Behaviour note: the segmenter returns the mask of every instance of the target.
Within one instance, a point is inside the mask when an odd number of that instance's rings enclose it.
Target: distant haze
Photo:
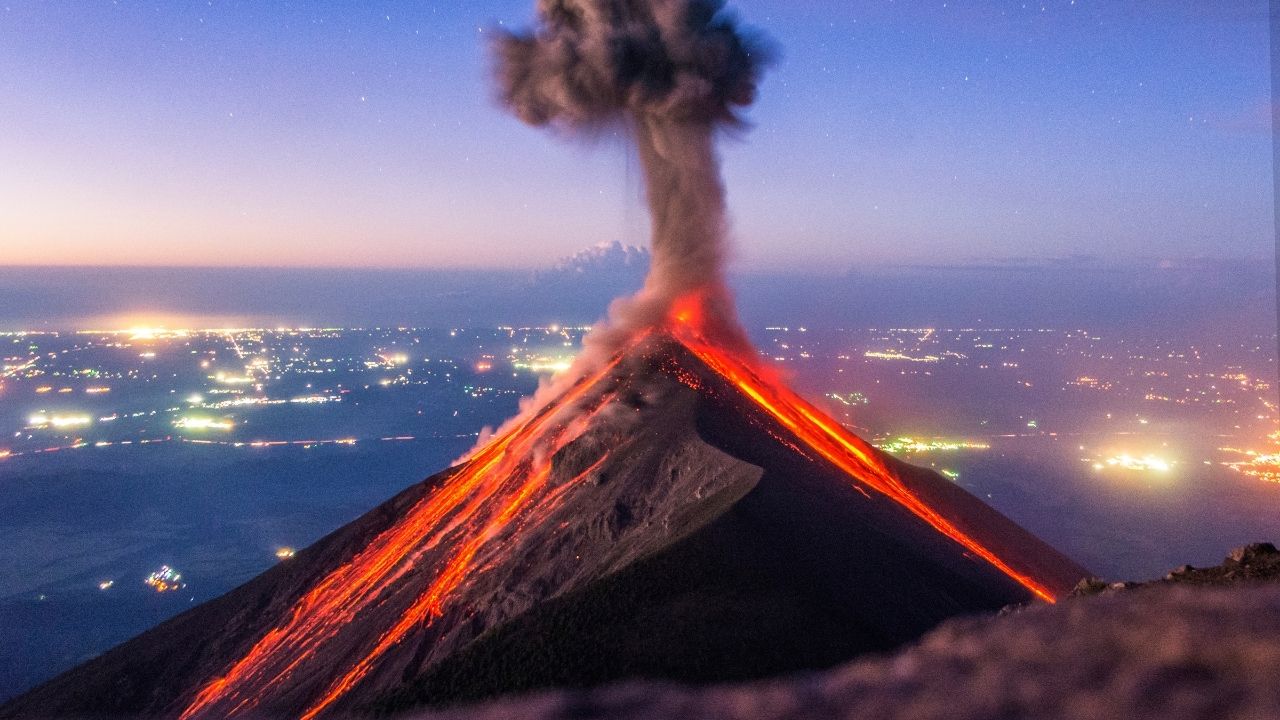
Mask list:
[[[648,266],[642,253],[617,251],[589,253],[545,271],[368,271],[236,269],[118,269],[20,268],[0,269],[0,330],[109,328],[143,326],[187,327],[270,326],[430,326],[562,323],[591,323],[602,317],[611,298],[638,289]],[[1160,266],[1156,263],[1104,265],[1080,261],[961,267],[885,266],[835,275],[739,274],[731,276],[748,329],[780,324],[844,327],[926,326],[1046,327],[1151,332],[1175,337],[1212,331],[1230,334],[1275,332],[1275,276],[1270,262],[1208,261]]]

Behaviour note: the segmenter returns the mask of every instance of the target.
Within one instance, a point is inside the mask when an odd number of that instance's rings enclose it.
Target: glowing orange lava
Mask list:
[[[298,601],[286,622],[269,632],[221,676],[206,685],[183,712],[180,718],[232,717],[246,713],[297,672],[365,608],[375,605],[428,552],[441,546],[456,529],[461,536],[426,591],[405,612],[301,717],[314,718],[361,680],[385,652],[400,642],[409,631],[439,616],[448,597],[471,572],[479,550],[503,529],[540,493],[547,495],[530,509],[542,517],[553,511],[569,486],[584,480],[587,472],[556,488],[548,488],[552,455],[587,428],[591,415],[613,398],[607,394],[590,399],[593,404],[566,421],[561,411],[575,407],[618,364],[616,360],[579,382],[552,403],[510,431],[491,440],[440,487],[408,511],[404,517],[375,538],[363,551],[328,575]]]
[[[1029,575],[1016,571],[994,553],[959,529],[908,489],[878,457],[874,449],[779,382],[765,380],[767,372],[706,339],[700,326],[701,312],[689,306],[698,302],[694,299],[678,303],[672,315],[671,334],[707,366],[730,382],[796,436],[803,446],[810,448],[851,477],[896,501],[931,526],[992,565],[1046,602],[1057,602],[1052,592]]]

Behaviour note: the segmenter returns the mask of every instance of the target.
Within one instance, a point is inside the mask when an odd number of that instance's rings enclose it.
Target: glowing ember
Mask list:
[[[276,550],[275,555],[279,560],[285,560],[293,558],[296,554],[295,549],[290,547],[281,547]]]

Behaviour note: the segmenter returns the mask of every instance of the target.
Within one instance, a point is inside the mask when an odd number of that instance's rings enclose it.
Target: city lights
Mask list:
[[[959,440],[943,438],[927,439],[917,439],[910,437],[899,437],[899,438],[873,443],[876,447],[891,454],[906,454],[936,452],[953,452],[971,450],[981,451],[990,449],[990,443],[967,440]]]
[[[228,431],[232,430],[235,426],[233,421],[225,419],[217,419],[201,417],[183,417],[173,422],[176,428],[192,430],[211,430]]]
[[[1092,463],[1093,468],[1098,471],[1112,469],[1137,472],[1169,473],[1172,469],[1174,463],[1152,454],[1139,456],[1124,453]]]
[[[559,373],[567,370],[572,366],[573,358],[539,358],[535,359],[512,363],[516,369],[527,370],[534,373]]]
[[[49,415],[45,413],[37,413],[28,417],[29,427],[37,428],[72,429],[92,425],[92,417],[85,415]]]
[[[161,327],[136,326],[130,328],[122,333],[128,335],[130,340],[143,341],[150,341],[175,337],[185,337],[189,331],[185,330],[171,330]]]
[[[33,405],[6,428],[0,460],[98,448],[133,448],[167,442],[237,448],[280,447],[317,448],[347,445],[353,429],[342,416],[371,410],[358,393],[377,390],[388,402],[400,404],[400,392],[447,394],[397,410],[419,422],[431,417],[462,418],[492,403],[507,403],[531,391],[524,383],[571,367],[585,328],[544,326],[435,331],[411,328],[362,330],[323,329],[165,330],[161,318],[133,318],[128,330],[23,334],[9,355],[0,357],[6,400],[26,398]],[[1264,369],[1232,364],[1212,365],[1194,350],[1115,343],[1084,331],[936,329],[843,330],[837,341],[822,333],[777,327],[766,355],[788,363],[807,358],[815,381],[830,383],[824,397],[867,434],[881,433],[880,449],[903,456],[984,452],[998,439],[1002,453],[1023,451],[1018,444],[1076,436],[1088,446],[1124,448],[1113,457],[1092,453],[1080,469],[1155,474],[1179,472],[1182,462],[1229,472],[1241,478],[1280,483],[1280,438],[1268,439],[1280,414]],[[886,435],[896,422],[908,428],[918,420],[895,415],[913,382],[952,382],[954,372],[994,370],[982,379],[965,375],[964,383],[992,383],[981,394],[1017,387],[1019,395],[977,418],[940,417],[925,426],[953,436]],[[1184,427],[1197,427],[1218,440],[1217,452],[1173,463],[1159,445]],[[388,426],[359,441],[407,437],[427,441],[432,435],[413,428]],[[1050,410],[1064,391],[1089,414],[1090,424]],[[146,361],[156,356],[176,359],[172,369]],[[83,392],[92,408],[65,405]],[[251,421],[255,438],[235,437]],[[964,392],[954,385],[931,392]],[[306,429],[294,422],[307,412]]]
[[[915,363],[940,363],[941,357],[936,355],[912,356],[900,352],[892,351],[866,351],[863,356],[870,359],[878,359],[896,361],[903,361]]]
[[[252,378],[247,376],[236,376],[228,375],[223,372],[219,372],[214,375],[214,380],[219,383],[226,385],[248,385],[254,382]]]
[[[1226,467],[1245,476],[1266,482],[1280,483],[1280,430],[1268,436],[1268,440],[1273,447],[1272,451],[1262,451],[1224,447],[1219,451],[1244,458],[1223,463]]]
[[[176,591],[186,587],[179,572],[165,564],[158,570],[152,573],[144,580],[144,584],[161,594]]]
[[[825,396],[843,405],[850,406],[867,405],[869,401],[863,393],[857,392],[844,393],[830,392]]]

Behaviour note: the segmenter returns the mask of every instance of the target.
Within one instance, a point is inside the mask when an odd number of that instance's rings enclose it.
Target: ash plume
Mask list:
[[[502,32],[496,44],[498,86],[503,102],[524,122],[573,134],[590,134],[608,127],[622,127],[633,141],[643,167],[652,226],[652,266],[643,289],[634,297],[614,302],[607,322],[588,337],[585,351],[567,381],[580,377],[611,355],[636,332],[665,322],[675,301],[697,295],[709,325],[726,342],[745,345],[722,274],[727,247],[726,201],[714,139],[721,130],[744,125],[739,112],[754,102],[760,77],[772,54],[762,37],[741,27],[725,9],[722,0],[538,0],[536,26],[524,33]]]

